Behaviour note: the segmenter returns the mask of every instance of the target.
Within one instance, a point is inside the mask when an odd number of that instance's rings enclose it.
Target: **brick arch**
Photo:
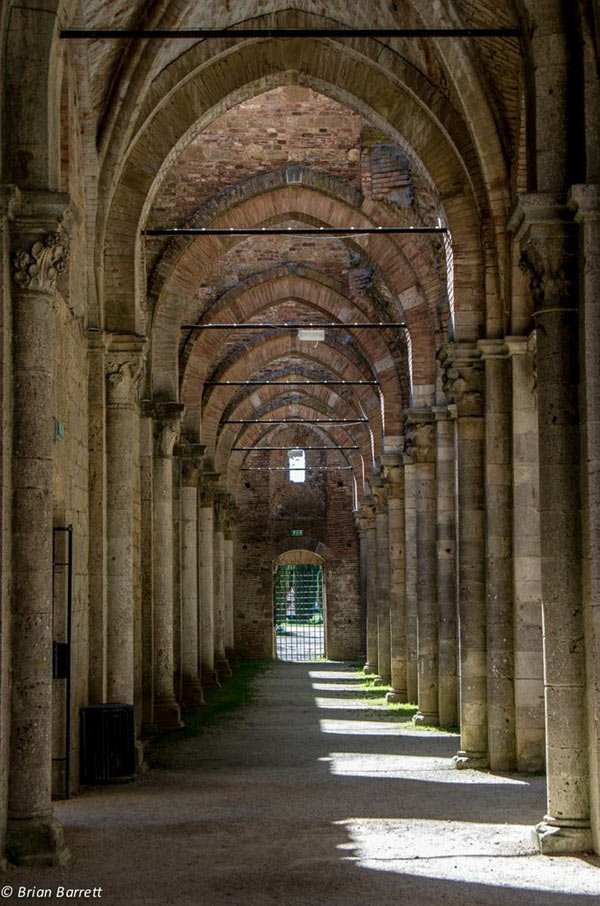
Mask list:
[[[263,430],[275,427],[266,422],[262,422],[249,425],[224,425],[218,438],[215,452],[214,461],[217,471],[224,471],[232,446],[253,436],[258,436],[258,431],[250,431],[258,424],[262,424]],[[345,436],[345,444],[356,444],[366,450],[370,450],[370,434],[366,423],[355,425],[328,426],[330,436]],[[318,418],[324,414],[315,407],[302,404],[297,406],[297,417],[312,418]],[[274,419],[289,415],[288,405],[283,405],[280,410],[276,408],[270,410],[269,417]],[[380,439],[375,436],[374,441],[376,454],[380,452]]]
[[[267,387],[257,388],[256,392],[234,401],[216,417],[211,417],[212,413],[207,411],[203,426],[203,440],[210,456],[216,446],[219,436],[225,428],[220,419],[238,418],[271,417],[271,412],[285,408],[289,410],[308,406],[315,408],[323,417],[342,418],[369,418],[370,427],[376,437],[382,437],[381,411],[378,407],[367,409],[354,400],[349,400],[339,392],[339,388],[315,387],[307,387],[304,392],[298,387],[286,394],[283,387]]]
[[[399,65],[397,59],[388,70],[355,50],[328,42],[293,41],[241,44],[222,55],[213,66],[206,65],[183,79],[148,117],[145,128],[137,135],[123,166],[108,218],[105,250],[107,310],[110,328],[130,328],[136,325],[136,287],[131,265],[138,250],[137,232],[154,197],[163,167],[168,165],[177,142],[191,140],[223,107],[227,99],[233,104],[246,97],[291,80],[290,69],[295,71],[299,80],[361,111],[392,134],[395,142],[410,147],[441,192],[447,195],[446,212],[455,243],[456,285],[461,314],[465,301],[466,316],[457,320],[458,337],[473,338],[481,334],[484,305],[483,267],[478,207],[488,203],[476,155],[464,124],[455,122],[451,106],[431,84],[419,79],[413,70],[402,73],[410,82],[419,81],[409,88],[392,73]],[[500,186],[505,173],[494,174]],[[388,53],[377,45],[379,57]],[[112,240],[118,229],[119,242]]]
[[[243,323],[266,313],[284,299],[291,300],[309,308],[307,319],[320,315],[335,321],[350,320],[356,322],[377,318],[373,311],[366,311],[353,299],[349,299],[323,283],[318,283],[303,276],[281,272],[276,278],[253,282],[250,286],[242,285],[220,299],[210,311],[210,321],[218,322],[222,318],[221,311],[227,309],[227,317]],[[183,402],[197,404],[203,382],[218,359],[219,352],[231,336],[231,331],[198,331],[192,335],[182,377],[181,398]],[[409,404],[408,365],[406,361],[404,374],[399,375],[396,367],[387,368],[380,376],[382,393],[389,401],[389,407],[396,406],[404,407]],[[391,355],[385,332],[366,329],[352,331],[353,340],[369,362],[382,362]],[[247,347],[248,335],[240,335],[240,351]],[[188,369],[192,369],[193,379],[188,378]],[[274,335],[269,331],[264,338]]]
[[[246,354],[235,359],[228,368],[220,372],[215,378],[221,380],[247,380],[249,375],[255,374],[262,368],[271,366],[284,356],[299,356],[308,363],[313,362],[330,374],[332,379],[363,380],[378,380],[386,383],[386,372],[392,371],[394,367],[386,367],[388,363],[382,362],[380,371],[375,371],[365,364],[361,367],[348,356],[348,350],[319,346],[311,348],[309,353],[300,351],[297,336],[287,333],[259,342],[254,349],[246,350]],[[200,426],[201,411],[199,395],[191,396],[186,392],[182,392],[182,399],[186,407],[185,428],[191,435],[195,435]],[[400,420],[401,399],[390,390],[386,399],[386,432],[392,434],[401,434]],[[220,406],[224,406],[233,395],[233,388],[222,387],[214,392]],[[364,391],[358,392],[358,388],[354,388],[354,395],[366,402],[374,401],[373,391],[366,386]],[[186,374],[189,385],[194,386],[193,372],[191,366]]]
[[[186,300],[192,300],[198,281],[212,268],[217,257],[232,246],[241,242],[240,238],[202,236],[187,244],[162,293],[161,301],[155,311],[152,332],[152,364],[154,389],[158,394],[171,395],[176,394],[177,325],[186,313]],[[358,229],[376,224],[361,212],[319,191],[293,186],[287,186],[280,190],[249,198],[215,221],[213,225],[225,228],[239,226],[261,226],[266,223],[292,219],[339,227],[354,226]],[[401,245],[389,236],[374,235],[362,238],[360,247],[386,277],[386,282],[398,297],[419,285],[419,276],[401,253]],[[405,314],[415,355],[430,365],[429,383],[433,382],[435,364],[432,315],[424,300]],[[410,237],[411,243],[418,242],[414,237]],[[422,242],[430,241],[421,237]]]
[[[276,547],[277,553],[273,560],[273,569],[280,565],[295,564],[305,564],[324,565],[328,560],[332,559],[332,555],[329,549],[322,542],[307,538],[300,538],[295,542],[287,539],[279,542]]]
[[[356,444],[361,448],[357,451],[338,451],[336,455],[341,457],[344,464],[351,466],[358,487],[363,489],[369,465],[372,461],[372,453],[369,443],[364,443],[358,438],[349,436],[347,429],[339,426],[322,427],[314,425],[304,427],[305,433],[313,432],[315,436],[315,445],[322,444],[337,446]],[[261,422],[250,426],[244,437],[244,444],[251,446],[276,444],[282,434],[284,442],[289,426],[284,425],[274,426]],[[226,477],[226,486],[235,494],[245,474],[241,470],[247,459],[248,453],[244,451],[231,451],[227,458],[224,473]],[[269,454],[269,461],[273,460],[273,454]],[[226,454],[222,454],[224,462]]]

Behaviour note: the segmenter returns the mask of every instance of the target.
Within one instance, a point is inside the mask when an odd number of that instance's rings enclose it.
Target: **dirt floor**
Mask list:
[[[169,767],[154,769],[132,785],[95,789],[56,807],[73,856],[69,867],[35,872],[18,868],[1,877],[14,891],[9,901],[31,902],[49,889],[47,902],[58,903],[56,888],[101,888],[103,905],[196,904],[203,906],[383,906],[394,904],[461,906],[571,906],[600,903],[600,862],[596,859],[536,855],[530,840],[531,827],[544,815],[544,778],[452,770],[450,758],[458,748],[457,736],[415,729],[366,701],[357,672],[338,664],[276,664],[256,680],[256,701],[198,737],[159,746],[158,760]],[[19,887],[38,888],[18,898]]]

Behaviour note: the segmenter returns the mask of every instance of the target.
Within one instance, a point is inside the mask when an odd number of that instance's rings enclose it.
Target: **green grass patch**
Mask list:
[[[183,739],[194,738],[219,721],[231,717],[241,708],[254,700],[254,680],[270,668],[273,662],[269,660],[244,661],[235,667],[231,677],[222,678],[220,688],[204,690],[205,704],[184,708],[182,712],[184,727],[180,730],[161,736],[159,743],[174,744]]]

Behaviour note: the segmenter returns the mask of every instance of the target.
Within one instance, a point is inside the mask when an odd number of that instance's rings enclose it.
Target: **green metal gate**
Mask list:
[[[318,660],[325,657],[324,619],[323,606],[323,569],[321,565],[305,564],[278,565],[274,578],[274,616],[276,640],[276,655],[279,660],[298,662]]]

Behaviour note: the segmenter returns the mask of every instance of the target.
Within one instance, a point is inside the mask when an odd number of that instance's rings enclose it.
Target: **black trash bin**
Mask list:
[[[133,705],[118,703],[106,703],[87,707],[81,709],[81,733],[80,742],[81,764],[81,782],[91,784],[127,782],[135,778],[135,744],[134,711]]]

